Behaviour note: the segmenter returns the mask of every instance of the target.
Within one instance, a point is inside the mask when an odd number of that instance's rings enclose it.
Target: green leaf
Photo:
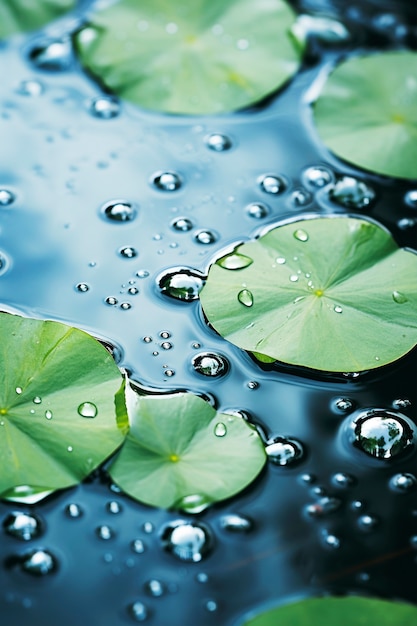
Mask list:
[[[96,340],[84,332],[57,322],[35,320],[2,313],[0,319],[0,458],[3,466],[0,475],[0,495],[10,498],[68,487],[79,482],[108,457],[123,442],[123,431],[116,425],[115,395],[121,384],[120,373],[108,351]]]
[[[389,233],[377,224],[363,220],[339,216],[305,220],[286,224],[272,230],[256,241],[239,246],[233,253],[244,254],[254,262],[239,270],[229,270],[216,263],[211,266],[206,284],[200,295],[202,307],[210,323],[226,339],[248,351],[264,354],[282,362],[329,372],[354,372],[372,369],[392,362],[407,353],[417,342],[417,254],[405,249],[399,249]]]
[[[303,50],[289,31],[296,16],[284,0],[202,0],[167,2],[163,0],[120,0],[116,5],[92,14],[90,25],[79,32],[75,39],[81,61],[87,69],[111,90],[143,108],[172,113],[207,114],[239,109],[257,102],[284,84],[298,69]]]
[[[0,39],[21,31],[34,30],[39,28],[48,22],[57,18],[65,12],[73,8],[75,4],[75,0],[1,0],[0,5]]]
[[[346,597],[332,597],[314,598],[283,606],[278,607],[245,622],[242,626],[310,626],[314,624],[345,626],[402,626],[410,626],[417,623],[417,607],[408,604],[357,596],[350,596]]]
[[[201,398],[190,393],[180,393],[162,396],[140,396],[127,386],[126,393],[127,405],[130,422],[130,431],[122,448],[110,467],[110,476],[124,491],[134,498],[149,505],[165,508],[183,508],[183,503],[189,500],[205,503],[203,508],[209,504],[229,497],[239,492],[256,477],[263,467],[266,457],[263,444],[256,430],[240,416],[221,414]]]
[[[408,51],[392,51],[369,56],[352,58],[339,65],[329,77],[314,107],[314,114],[318,133],[328,148],[338,156],[356,166],[383,175],[413,179],[417,177],[417,53]]]

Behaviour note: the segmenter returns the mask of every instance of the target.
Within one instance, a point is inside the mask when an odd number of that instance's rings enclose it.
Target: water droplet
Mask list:
[[[338,472],[332,476],[331,480],[333,484],[337,487],[345,489],[353,486],[356,482],[355,478],[351,475],[346,473]]]
[[[149,615],[148,609],[145,604],[140,601],[136,601],[129,606],[129,612],[132,618],[137,622],[143,622],[147,620]]]
[[[139,289],[136,287],[132,287],[128,288],[128,293],[131,295],[137,295],[139,293]]]
[[[303,454],[303,449],[301,445],[297,440],[280,437],[276,437],[267,441],[267,444],[265,450],[269,460],[275,465],[286,466],[294,463],[302,458]]]
[[[276,259],[276,263],[280,265],[282,265],[286,263],[286,259],[283,257],[277,257]]]
[[[13,193],[9,190],[3,188],[1,189],[0,190],[0,206],[8,206],[12,204],[15,201],[16,197],[14,193]]]
[[[23,541],[28,541],[40,536],[43,531],[43,526],[41,520],[35,515],[19,511],[12,511],[5,518],[2,525],[6,533],[14,537]]]
[[[68,452],[72,452],[73,451],[73,447],[69,445],[68,447],[67,445],[67,450]]]
[[[227,433],[227,429],[224,423],[223,422],[219,422],[215,425],[214,432],[215,436],[220,438],[225,436]]]
[[[204,572],[199,572],[198,574],[197,572],[196,578],[197,582],[203,584],[207,583],[209,579],[208,575]]]
[[[171,225],[173,229],[179,231],[177,232],[185,233],[191,230],[194,226],[191,220],[190,220],[186,217],[177,217],[171,224]]]
[[[225,357],[214,353],[204,352],[196,355],[192,360],[192,365],[195,371],[200,374],[209,377],[218,377],[226,374],[229,368],[229,363]]]
[[[322,535],[324,546],[333,549],[337,549],[340,547],[341,543],[340,539],[335,535],[327,533],[327,531],[324,531]]]
[[[79,405],[77,410],[79,415],[86,418],[93,418],[97,416],[98,410],[96,405],[90,402],[84,402]]]
[[[163,342],[162,341],[161,346],[164,350],[167,350],[172,349],[173,346],[172,343],[168,342]]]
[[[348,176],[343,176],[333,185],[329,192],[329,198],[335,203],[347,208],[363,208],[368,206],[375,200],[376,196],[375,192],[371,187],[355,178]]]
[[[299,280],[299,276],[296,274],[291,274],[289,278],[290,282],[297,282]]]
[[[407,409],[411,407],[411,401],[407,398],[398,398],[394,400],[392,404],[394,408],[399,409]]]
[[[346,412],[350,411],[353,409],[354,405],[353,401],[351,399],[347,398],[343,397],[345,398],[340,398],[336,399],[334,403],[336,408],[341,411]]]
[[[132,551],[136,553],[136,554],[140,554],[144,553],[145,549],[145,545],[141,539],[136,539],[132,541],[131,546]]]
[[[180,499],[180,501],[176,504],[175,508],[189,514],[198,514],[205,510],[211,503],[207,496],[200,494],[191,494]]]
[[[81,292],[79,293],[84,293],[89,291],[89,285],[85,283],[78,283],[75,287],[76,291]]]
[[[22,391],[22,387],[16,387],[15,392],[16,390],[17,395],[20,396],[20,394],[21,394],[23,390]]]
[[[107,541],[113,538],[114,537],[114,533],[112,529],[107,525],[100,525],[96,530],[96,535],[101,539]]]
[[[46,410],[45,413],[45,418],[49,420],[52,419],[53,415],[53,414],[51,410]]]
[[[120,305],[120,309],[125,310],[127,310],[131,309],[132,306],[131,303],[127,302],[122,302]]]
[[[220,519],[220,526],[225,530],[232,532],[243,533],[250,532],[253,528],[253,522],[249,518],[236,514],[225,514]]]
[[[274,175],[264,175],[258,178],[258,183],[262,191],[269,194],[274,195],[278,195],[284,192],[287,186],[285,181],[282,177]]]
[[[373,457],[381,459],[390,459],[402,453],[412,446],[413,441],[414,429],[408,421],[406,417],[401,414],[379,409],[371,409],[361,412],[354,420],[350,426],[353,437],[353,441],[354,445]]]
[[[166,526],[162,533],[161,537],[163,548],[177,558],[183,561],[198,563],[210,552],[212,544],[211,534],[205,525],[198,523],[194,523],[178,520]]]
[[[367,514],[363,514],[365,515],[360,516],[357,521],[357,525],[360,530],[367,532],[372,531],[378,524],[378,519],[374,516]]]
[[[66,515],[71,518],[74,519],[80,518],[83,514],[83,510],[82,509],[78,504],[74,503],[70,503],[66,506],[65,511]]]
[[[42,402],[42,400],[40,396],[35,396],[33,399],[33,403],[36,404],[41,404]]]
[[[251,307],[253,305],[254,301],[252,292],[247,289],[244,289],[238,292],[237,298],[240,303],[247,307]]]
[[[110,119],[115,117],[119,115],[120,111],[120,105],[116,98],[109,96],[101,96],[95,98],[91,100],[88,107],[90,112],[94,117],[102,119]]]
[[[403,218],[399,220],[398,219],[397,224],[398,228],[402,230],[406,230],[410,228],[413,228],[416,224],[417,223],[415,219],[409,218]]]
[[[246,206],[245,210],[248,216],[254,219],[262,219],[267,216],[269,212],[269,208],[265,204],[259,203],[252,203]]]
[[[407,191],[404,197],[404,200],[406,204],[410,207],[414,209],[417,209],[417,189],[415,190],[411,190]]]
[[[32,97],[36,97],[40,96],[43,92],[44,88],[41,82],[31,79],[23,80],[18,87],[17,92],[21,95]]]
[[[148,522],[144,522],[142,526],[142,530],[147,534],[152,534],[154,530],[154,525],[151,523],[153,522],[146,521]]]
[[[181,177],[175,172],[168,171],[166,172],[159,172],[153,175],[151,182],[158,190],[162,191],[171,192],[177,190],[181,187],[182,183]]]
[[[142,279],[149,277],[149,271],[144,269],[143,269],[136,271],[136,276]]]
[[[417,485],[417,479],[414,474],[408,473],[397,473],[390,479],[389,484],[392,489],[400,493],[408,493],[416,489]]]
[[[341,505],[341,500],[337,498],[331,497],[321,497],[318,502],[310,504],[305,507],[305,511],[308,516],[314,518],[326,516],[331,513],[339,509]]]
[[[125,201],[121,200],[113,200],[104,204],[101,208],[101,214],[107,219],[111,221],[118,222],[123,222],[132,221],[136,216],[137,212],[133,205]]]
[[[245,268],[249,266],[253,263],[253,259],[245,255],[236,252],[232,252],[232,253],[220,258],[217,262],[217,264],[224,269],[229,270],[237,270]]]
[[[57,562],[54,556],[49,551],[42,549],[37,549],[27,553],[22,556],[21,565],[23,571],[36,576],[43,576],[54,572],[57,567]]]
[[[248,381],[247,385],[246,385],[249,389],[253,390],[258,389],[260,385],[259,384],[257,381],[253,381],[252,379],[252,381]]]
[[[109,513],[114,514],[118,514],[122,512],[123,508],[121,504],[117,501],[111,501],[106,504],[106,509]]]
[[[332,182],[334,178],[332,172],[328,169],[324,167],[320,166],[312,166],[305,170],[303,177],[306,183],[311,187],[318,189],[323,187],[327,185]]]
[[[217,239],[216,235],[211,231],[207,230],[200,230],[195,234],[194,238],[197,243],[204,245],[209,245],[215,243]]]
[[[232,142],[230,138],[225,135],[217,133],[209,134],[205,139],[205,144],[209,149],[217,152],[221,152],[229,150],[232,146]]]
[[[138,254],[137,250],[134,248],[130,246],[126,246],[119,249],[118,253],[121,257],[131,259],[137,256]]]
[[[296,207],[305,206],[311,202],[312,202],[312,195],[307,191],[303,189],[295,189],[291,194],[291,203]]]
[[[51,40],[34,46],[29,53],[29,59],[38,69],[50,71],[65,71],[72,65],[73,55],[71,41],[68,37],[63,39]]]
[[[295,239],[296,239],[302,242],[307,242],[309,238],[309,236],[307,232],[305,230],[301,229],[297,229],[293,234]]]
[[[213,612],[217,611],[218,607],[218,605],[216,601],[212,600],[208,600],[205,604],[206,611]]]
[[[113,296],[110,296],[105,299],[105,303],[111,306],[113,306],[117,304],[118,302],[117,298]]]
[[[339,314],[343,312],[343,308],[339,305],[335,305],[333,308],[334,312],[338,313]]]
[[[190,270],[182,270],[180,271],[166,273],[158,278],[157,281],[162,293],[172,298],[184,301],[190,301],[197,300],[200,292],[204,285],[204,280],[203,275],[197,273]]]
[[[165,592],[165,586],[159,580],[155,579],[150,579],[152,580],[147,581],[144,586],[145,592],[154,597],[161,597]]]
[[[395,302],[399,304],[403,304],[407,302],[409,300],[408,299],[405,295],[398,291],[393,291],[392,293],[392,297]]]
[[[147,335],[143,338],[142,342],[143,341],[146,343],[152,343],[152,337],[149,337],[149,335]]]

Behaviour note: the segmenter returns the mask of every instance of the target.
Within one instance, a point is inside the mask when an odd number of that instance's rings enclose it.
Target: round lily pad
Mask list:
[[[417,179],[417,53],[409,51],[392,51],[372,55],[351,58],[340,64],[328,78],[314,107],[314,117],[319,135],[328,148],[341,158],[356,166],[383,175],[411,179]]]
[[[123,442],[123,433],[116,423],[115,396],[122,382],[120,372],[108,351],[97,341],[86,333],[57,322],[29,319],[3,313],[0,317],[0,341],[2,348],[0,361],[0,456],[2,463],[0,478],[0,495],[12,499],[62,488],[77,484],[109,456]]]
[[[413,348],[417,342],[417,254],[407,249],[399,249],[390,234],[376,223],[356,218],[336,216],[310,219],[285,224],[272,230],[257,240],[240,246],[231,254],[253,259],[238,269],[230,269],[224,257],[211,266],[206,284],[200,295],[203,310],[212,326],[226,339],[246,350],[266,355],[282,362],[328,372],[357,372],[372,369],[395,361]]]
[[[255,103],[273,92],[282,85],[298,70],[304,44],[297,43],[290,31],[296,15],[284,0],[272,0],[257,2],[250,0],[180,0],[168,3],[163,0],[121,0],[106,9],[91,14],[90,23],[76,35],[75,40],[81,63],[110,90],[144,108],[171,113],[208,114],[239,109]]]
[[[130,431],[122,448],[110,467],[110,476],[124,491],[137,500],[156,507],[186,509],[197,504],[201,510],[210,504],[235,495],[256,478],[265,463],[266,457],[263,444],[256,430],[240,416],[219,413],[203,399],[190,393],[182,393],[160,396],[138,396],[128,385],[126,392]]]
[[[17,32],[30,30],[34,30],[55,19],[65,12],[73,8],[75,4],[75,0],[2,0],[0,4],[0,39]]]
[[[382,626],[410,626],[417,623],[417,607],[404,603],[357,596],[349,596],[345,597],[334,597],[312,598],[299,602],[278,607],[268,611],[244,623],[243,626],[290,626],[310,626],[315,623],[328,625],[335,624],[339,626]]]

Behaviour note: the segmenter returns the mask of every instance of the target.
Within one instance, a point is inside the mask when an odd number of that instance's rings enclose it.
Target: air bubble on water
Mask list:
[[[276,263],[280,265],[282,265],[286,263],[286,259],[283,257],[277,257],[276,259]]]
[[[217,611],[218,607],[218,605],[216,601],[211,599],[205,603],[205,607],[207,611],[212,612],[213,612]]]
[[[77,410],[79,415],[86,418],[93,418],[97,416],[98,411],[97,407],[94,403],[90,402],[84,402],[79,405]]]
[[[118,116],[120,112],[120,105],[117,99],[111,96],[101,96],[94,98],[89,102],[88,107],[89,111],[94,117],[107,120]]]
[[[161,343],[161,347],[165,350],[169,350],[172,349],[173,346],[172,343],[165,341]]]
[[[260,385],[259,384],[257,381],[251,380],[252,381],[248,381],[246,385],[250,390],[254,390],[259,388]]]
[[[295,189],[291,194],[290,198],[292,205],[296,207],[300,207],[305,206],[312,202],[313,197],[309,192],[303,189]]]
[[[139,293],[139,289],[136,287],[132,287],[134,286],[130,287],[129,286],[128,290],[127,290],[130,295],[137,295]]]
[[[303,473],[299,478],[302,483],[306,485],[310,485],[314,483],[316,481],[316,477],[312,474],[308,473]]]
[[[2,525],[5,532],[9,535],[23,541],[28,541],[36,538],[42,534],[43,530],[43,525],[40,519],[36,515],[18,511],[12,511],[5,518]]]
[[[417,209],[417,189],[413,190],[411,190],[407,191],[404,197],[404,202],[410,207],[414,209]]]
[[[218,152],[223,152],[228,150],[232,147],[232,143],[231,139],[227,136],[223,134],[218,133],[214,133],[205,137],[205,143],[208,148],[213,151]]]
[[[199,299],[199,294],[205,283],[203,275],[193,271],[184,269],[176,271],[165,273],[157,278],[157,284],[158,284],[162,294],[181,301],[191,301]]]
[[[389,486],[395,491],[399,493],[408,493],[415,490],[417,487],[417,479],[415,475],[410,473],[397,473],[391,478],[389,482]]]
[[[220,519],[220,525],[224,530],[235,533],[245,533],[250,532],[253,528],[253,522],[248,518],[244,516],[236,514],[229,514],[231,513],[223,515]]]
[[[14,193],[7,189],[1,188],[0,191],[0,206],[8,206],[10,205],[15,201],[16,197]]]
[[[193,229],[193,222],[189,219],[185,217],[178,217],[171,222],[171,225],[174,230],[178,232],[187,232]]]
[[[45,41],[34,46],[29,53],[29,59],[37,69],[57,72],[62,71],[66,71],[71,66],[73,59],[73,54],[71,40],[67,38]]]
[[[40,81],[32,79],[26,79],[28,80],[23,80],[20,84],[17,89],[17,94],[32,97],[37,97],[41,95],[44,91],[43,85]]]
[[[147,534],[152,534],[154,530],[154,526],[152,522],[148,521],[142,524],[142,530]]]
[[[241,254],[237,252],[233,252],[220,258],[216,263],[224,269],[229,270],[238,270],[243,269],[249,266],[253,263],[253,259],[245,255]]]
[[[169,339],[171,337],[171,333],[169,331],[163,330],[165,331],[160,331],[159,336],[164,339]]]
[[[299,280],[299,276],[297,274],[293,274],[289,276],[290,283],[291,282],[297,282]]]
[[[317,502],[306,505],[305,509],[305,513],[310,517],[314,518],[318,518],[326,516],[331,513],[339,509],[341,505],[341,501],[339,498],[331,497],[325,496],[327,497],[321,497]]]
[[[397,227],[402,230],[406,230],[415,226],[417,222],[415,219],[409,218],[401,218],[401,219],[397,221]]]
[[[374,530],[377,525],[378,525],[379,521],[375,516],[368,514],[364,514],[357,519],[357,525],[359,529],[365,532],[368,532]]]
[[[107,296],[109,297],[105,298],[105,303],[111,306],[113,306],[117,304],[118,302],[117,298],[113,296]]]
[[[180,560],[184,561],[197,563],[204,559],[210,551],[212,546],[212,539],[209,529],[201,523],[179,520],[171,523],[164,528],[161,535],[161,540],[163,548],[168,552]]]
[[[144,336],[143,338],[143,342],[147,343],[151,343],[152,341],[152,337],[148,336]]]
[[[247,289],[243,289],[237,294],[237,298],[239,302],[240,303],[246,307],[252,307],[254,300],[253,295],[251,291]]]
[[[107,541],[113,538],[114,536],[114,532],[112,528],[107,525],[102,525],[96,528],[96,535],[102,540]]]
[[[145,547],[144,542],[140,539],[136,539],[131,542],[131,548],[133,552],[137,554],[141,554],[145,552]]]
[[[294,231],[293,235],[296,240],[303,242],[307,242],[309,238],[309,236],[307,232],[305,230],[301,229],[298,229]]]
[[[136,276],[142,279],[149,277],[150,274],[148,270],[143,269],[136,271]]]
[[[263,175],[258,178],[258,183],[262,191],[268,194],[274,195],[278,195],[282,193],[286,190],[287,186],[286,182],[281,176],[275,175]]]
[[[276,437],[268,440],[265,449],[269,461],[276,465],[283,466],[288,466],[300,460],[303,456],[303,449],[300,443],[294,439],[292,439],[281,437]]]
[[[266,217],[269,213],[270,209],[265,204],[259,203],[250,203],[245,207],[246,214],[250,217],[254,219],[262,219]]]
[[[331,477],[331,481],[333,485],[339,488],[349,488],[355,485],[356,481],[354,477],[350,474],[342,472],[337,472]]]
[[[324,187],[330,183],[333,182],[334,178],[332,171],[325,167],[321,166],[312,166],[303,171],[303,178],[306,184],[313,188],[318,189]]]
[[[407,302],[408,300],[407,296],[402,293],[398,291],[394,290],[392,293],[392,298],[395,302],[399,304],[403,304]]]
[[[215,436],[220,438],[224,437],[227,433],[227,429],[226,425],[222,422],[218,422],[215,426],[214,431]]]
[[[137,250],[134,247],[130,246],[124,246],[118,250],[118,254],[122,257],[124,258],[131,259],[137,256],[138,254]]]
[[[82,509],[78,504],[74,503],[70,503],[66,506],[65,511],[65,513],[68,517],[72,519],[76,519],[82,517],[83,513]]]
[[[157,579],[151,579],[144,584],[144,589],[146,593],[154,597],[160,597],[165,594],[166,589],[163,583]]]
[[[407,409],[411,407],[411,401],[407,398],[398,398],[394,400],[392,404],[393,408],[400,409]]]
[[[49,551],[42,548],[39,548],[22,555],[21,560],[21,566],[23,571],[36,576],[44,576],[53,573],[57,567],[57,560]]]
[[[214,243],[218,240],[216,234],[211,231],[203,229],[195,233],[194,238],[197,243],[204,245],[209,245]]]
[[[350,424],[351,437],[355,446],[371,456],[381,459],[391,459],[412,447],[415,433],[415,427],[402,414],[382,409],[370,409],[361,412]]]
[[[131,221],[136,217],[137,211],[135,207],[130,203],[126,201],[122,200],[113,200],[105,203],[101,208],[101,214],[108,220],[114,222],[127,222]]]
[[[229,362],[223,355],[207,352],[202,352],[193,357],[192,362],[192,366],[197,373],[207,377],[219,377],[225,375],[229,368]]]
[[[51,420],[53,416],[53,415],[52,411],[48,409],[48,410],[45,411],[45,418],[49,420]]]
[[[32,401],[33,401],[34,404],[41,404],[42,402],[42,398],[39,396],[35,396]]]
[[[130,605],[128,610],[130,614],[134,621],[139,622],[143,622],[147,620],[149,616],[149,612],[145,604],[140,601],[136,601]]]
[[[90,289],[88,284],[81,282],[83,283],[80,283],[76,284],[75,289],[77,292],[81,293],[85,293],[89,291],[89,289]]]
[[[176,503],[175,508],[189,514],[198,514],[205,510],[211,504],[211,500],[206,496],[202,494],[190,494],[182,498]]]
[[[123,509],[122,505],[117,501],[113,500],[114,501],[109,501],[106,505],[106,510],[110,513],[115,515],[121,513]]]
[[[376,199],[376,193],[369,185],[351,176],[342,176],[331,188],[329,191],[329,197],[331,201],[341,206],[348,208],[362,209],[370,205]]]
[[[158,190],[166,192],[171,192],[179,189],[182,184],[182,180],[179,174],[175,172],[169,171],[164,172],[158,172],[153,175],[151,179],[151,182]]]
[[[127,310],[131,309],[132,306],[131,303],[127,302],[122,302],[120,305],[120,309],[125,310]]]
[[[328,531],[323,531],[322,534],[322,540],[325,547],[329,548],[334,550],[340,548],[341,543],[340,538],[333,534],[326,532]]]
[[[343,308],[339,305],[335,305],[333,308],[334,312],[340,314],[343,312]]]
[[[164,373],[165,376],[169,377],[173,377],[175,375],[175,371],[171,369],[166,369]]]

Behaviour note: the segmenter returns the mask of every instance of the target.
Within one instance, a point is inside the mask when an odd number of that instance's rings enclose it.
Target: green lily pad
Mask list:
[[[341,158],[356,166],[382,175],[412,179],[417,179],[417,53],[408,51],[393,51],[368,56],[352,58],[340,64],[328,78],[314,107],[314,116],[319,135],[328,148]]]
[[[162,396],[139,396],[128,386],[126,392],[127,405],[130,423],[130,431],[122,448],[110,467],[110,476],[124,491],[137,500],[156,507],[185,509],[197,506],[202,510],[211,503],[225,499],[241,491],[259,474],[266,460],[264,446],[256,430],[240,416],[219,413],[203,399],[190,393],[180,393]]]
[[[0,495],[11,499],[31,496],[77,484],[109,456],[123,441],[123,429],[118,427],[116,422],[115,395],[121,384],[121,375],[110,354],[99,342],[84,332],[57,322],[29,319],[2,313],[0,317],[0,342],[2,347],[0,370],[0,456],[2,463],[0,478]]]
[[[272,230],[256,241],[241,245],[234,252],[250,258],[254,261],[241,269],[225,269],[224,256],[222,265],[215,263],[211,266],[206,284],[199,296],[203,309],[211,325],[226,339],[248,351],[264,354],[282,362],[328,372],[356,372],[372,369],[392,362],[410,351],[417,344],[417,255],[408,249],[400,249],[387,231],[377,224],[360,219],[339,216],[304,220],[283,225]]]
[[[34,30],[57,18],[75,6],[75,0],[1,0],[0,7],[0,38],[6,37],[14,33],[22,31]]]
[[[243,626],[310,626],[314,624],[319,624],[345,626],[391,626],[410,626],[417,623],[417,607],[408,604],[357,596],[349,596],[347,597],[334,597],[314,598],[283,606],[278,607],[245,622]]]
[[[259,3],[247,0],[180,0],[170,3],[163,0],[120,0],[117,4],[91,15],[90,24],[76,35],[75,41],[82,64],[108,88],[141,107],[170,113],[207,114],[235,110],[255,103],[273,92],[287,81],[298,69],[304,45],[297,42],[290,31],[295,18],[294,12],[284,0],[271,0]]]

